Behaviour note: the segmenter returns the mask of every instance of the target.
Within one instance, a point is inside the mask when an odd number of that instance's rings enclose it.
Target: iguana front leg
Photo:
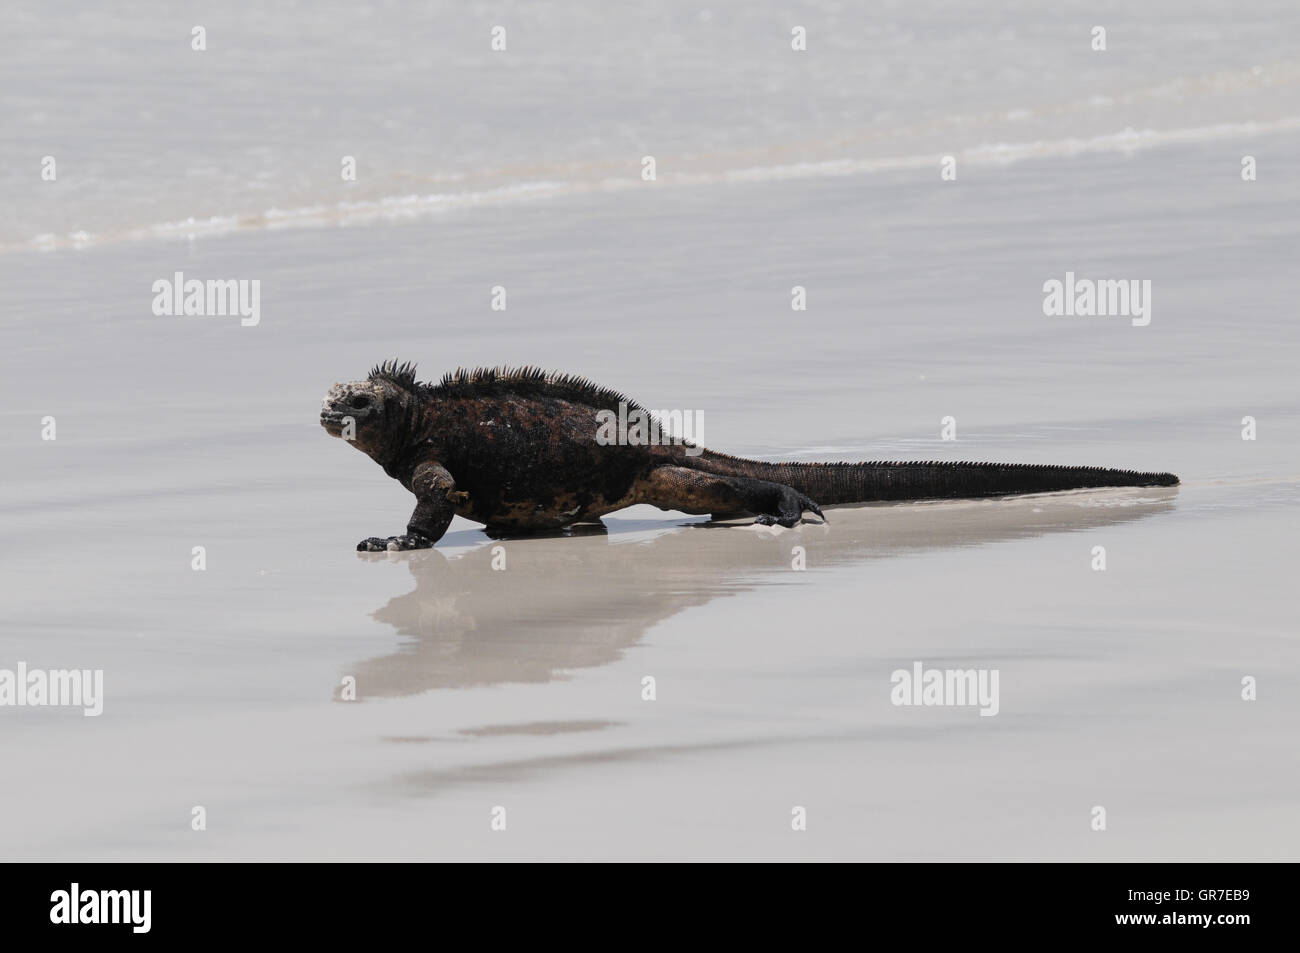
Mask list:
[[[411,489],[417,498],[417,504],[408,524],[406,534],[384,538],[372,537],[358,543],[357,550],[370,552],[397,551],[431,548],[445,532],[455,513],[455,504],[453,500],[456,495],[454,477],[437,462],[428,462],[418,466],[414,472]]]
[[[684,467],[665,465],[656,468],[642,481],[637,496],[638,501],[669,509],[695,514],[719,514],[734,515],[741,512],[754,514],[756,523],[792,527],[800,521],[805,510],[825,519],[818,504],[802,493],[787,485],[746,477],[717,475]]]

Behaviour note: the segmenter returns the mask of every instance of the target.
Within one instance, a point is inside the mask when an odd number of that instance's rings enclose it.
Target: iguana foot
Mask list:
[[[385,538],[377,537],[370,537],[357,544],[357,551],[369,552],[398,551],[432,548],[434,544],[433,539],[417,534],[404,534]]]
[[[774,513],[762,513],[756,516],[754,522],[761,525],[780,525],[787,528],[793,527],[800,522],[804,511],[809,511],[815,514],[825,522],[826,518],[818,504],[804,494],[790,487],[782,485],[782,493],[776,505]]]

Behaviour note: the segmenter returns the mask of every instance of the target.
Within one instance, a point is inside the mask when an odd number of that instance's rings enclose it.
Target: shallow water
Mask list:
[[[0,708],[0,760],[15,779],[0,795],[0,856],[19,858],[625,858],[1296,859],[1297,649],[1290,595],[1300,491],[1296,239],[1300,118],[1281,5],[1248,5],[1231,25],[1197,13],[1135,20],[1146,54],[1124,53],[1123,8],[1075,16],[1114,23],[1105,71],[1027,7],[976,23],[908,5],[862,24],[878,57],[858,56],[849,15],[824,8],[826,52],[790,64],[785,11],[698,20],[698,8],[663,15],[667,39],[639,20],[587,24],[583,59],[556,48],[576,7],[519,10],[508,66],[486,83],[489,14],[435,26],[443,44],[483,33],[483,55],[439,56],[383,4],[341,33],[311,27],[305,7],[258,14],[236,66],[208,52],[202,86],[180,51],[150,70],[130,42],[159,43],[166,19],[83,13],[37,43],[43,13],[17,13],[4,68],[42,77],[13,100],[17,148],[43,155],[37,112],[66,135],[57,189],[42,196],[6,162],[0,302],[5,369],[1,664],[104,669],[105,712]],[[1108,491],[997,501],[841,509],[792,531],[720,526],[640,507],[607,518],[607,534],[504,541],[505,571],[492,569],[494,542],[460,519],[435,552],[372,557],[352,552],[358,538],[400,531],[412,501],[372,463],[318,428],[319,395],[390,356],[418,361],[429,378],[458,365],[530,363],[586,374],[651,406],[701,410],[711,448],[776,459],[987,459],[1173,470],[1184,480],[1176,490]],[[891,706],[890,672],[913,664],[1001,671],[1000,714]],[[262,322],[154,316],[151,283],[175,273],[262,281]],[[1044,317],[1042,284],[1066,273],[1153,281],[1152,321]],[[462,195],[400,216],[340,213],[330,177],[357,140],[374,154],[361,197],[383,203],[413,169],[433,179],[409,193]],[[155,225],[214,214],[240,221],[169,239]],[[438,128],[417,121],[416,87],[448,114]],[[183,131],[205,95],[215,104],[205,137]],[[323,208],[281,228],[261,214],[270,208]],[[155,112],[150,122],[101,108],[107,96]],[[938,154],[960,153],[957,182],[939,181]],[[661,180],[640,182],[637,159],[659,152]],[[1259,181],[1240,180],[1241,155],[1258,156]],[[994,162],[995,142],[1039,144]],[[808,288],[808,312],[790,311],[791,286]],[[808,831],[790,831],[791,806],[808,808]],[[1092,806],[1108,808],[1108,831],[1089,830]],[[489,201],[462,197],[486,186],[515,190]],[[1259,701],[1239,699],[1244,675],[1258,678]],[[508,310],[489,309],[492,286],[508,287]],[[190,830],[192,806],[208,809],[208,830]],[[508,808],[508,831],[489,829],[495,805]],[[40,440],[43,416],[57,418],[57,441]],[[773,23],[772,57],[751,52]],[[208,570],[190,571],[191,547],[202,545]],[[1245,415],[1257,418],[1258,440],[1240,439]],[[360,700],[340,700],[350,674]]]

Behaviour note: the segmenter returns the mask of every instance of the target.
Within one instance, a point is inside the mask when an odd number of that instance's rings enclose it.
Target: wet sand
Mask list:
[[[992,22],[922,5],[866,25],[826,10],[805,60],[789,53],[785,12],[711,24],[633,8],[596,40],[563,18],[516,10],[518,60],[491,60],[477,21],[438,32],[430,9],[408,30],[388,10],[304,37],[297,14],[260,7],[253,23],[211,20],[214,48],[198,62],[148,3],[137,17],[87,13],[47,30],[38,12],[23,12],[0,60],[15,78],[14,143],[24,157],[0,169],[0,196],[15,213],[0,226],[1,664],[104,670],[104,710],[0,708],[0,857],[7,859],[867,859],[1296,860],[1300,852],[1295,568],[1300,554],[1300,367],[1296,71],[1285,43],[1291,8],[1264,3],[1221,14],[1181,4],[1112,15],[1114,50],[1099,60],[1068,30],[1093,18],[1027,4]],[[496,541],[459,518],[432,553],[358,555],[357,540],[402,531],[413,503],[403,489],[316,424],[324,391],[389,357],[418,361],[426,379],[462,365],[533,364],[589,376],[650,406],[702,411],[710,448],[768,459],[992,460],[1175,471],[1180,488],[842,509],[790,531],[714,524],[639,507],[610,516],[603,532]],[[1044,316],[1042,283],[1067,273],[1153,282],[1152,323]],[[262,323],[153,315],[151,284],[180,270],[197,278],[261,280]],[[891,705],[891,673],[915,665],[999,671],[999,713]],[[431,122],[413,105],[450,87],[470,90]],[[34,191],[35,157],[58,151],[60,182]],[[358,190],[340,189],[338,155],[360,155]],[[636,160],[654,150],[661,178],[642,184]],[[959,154],[958,180],[940,180],[937,158]],[[382,214],[340,214],[349,200],[376,202]],[[509,287],[507,311],[489,309],[493,286]],[[1245,154],[1259,158],[1258,181],[1240,179]],[[808,311],[791,312],[792,286],[807,288]],[[483,55],[448,55],[463,40]]]

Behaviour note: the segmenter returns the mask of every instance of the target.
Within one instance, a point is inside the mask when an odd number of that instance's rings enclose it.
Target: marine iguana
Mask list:
[[[597,413],[648,411],[624,396],[579,376],[548,373],[536,367],[456,370],[435,384],[417,382],[414,364],[388,361],[373,368],[367,379],[333,386],[323,400],[320,423],[331,436],[346,437],[417,497],[417,504],[403,535],[367,538],[356,545],[359,551],[406,550],[433,547],[456,514],[481,523],[495,534],[529,533],[596,521],[600,516],[637,503],[717,518],[752,515],[757,523],[792,527],[809,511],[824,519],[821,505],[890,501],[985,497],[1109,486],[1177,486],[1174,474],[1072,466],[942,462],[770,463],[729,456],[668,437],[661,444],[599,443]]]

